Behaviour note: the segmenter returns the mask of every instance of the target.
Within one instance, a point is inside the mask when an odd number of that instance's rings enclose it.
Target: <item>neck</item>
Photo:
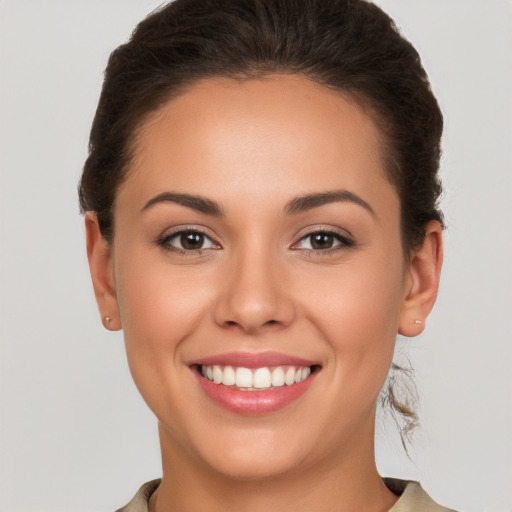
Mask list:
[[[190,512],[201,510],[216,512],[239,509],[248,512],[274,512],[291,509],[297,512],[320,510],[327,512],[346,512],[356,510],[364,510],[368,512],[384,512],[389,510],[397,500],[397,496],[387,489],[378,473],[374,460],[373,430],[348,442],[327,460],[295,468],[285,474],[251,480],[241,480],[220,473],[197,459],[175,442],[167,431],[160,425],[160,438],[162,450],[163,474],[162,482],[150,500],[150,512]]]

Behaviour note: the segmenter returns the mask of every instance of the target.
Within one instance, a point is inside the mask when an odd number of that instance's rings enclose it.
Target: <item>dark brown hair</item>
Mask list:
[[[138,25],[127,43],[117,48],[110,56],[99,103],[90,134],[89,155],[85,164],[79,190],[81,211],[96,211],[103,237],[110,242],[114,233],[113,208],[117,189],[126,176],[137,131],[150,113],[201,79],[218,76],[240,80],[258,78],[277,73],[298,74],[338,91],[353,99],[371,115],[384,135],[386,166],[389,181],[395,185],[401,202],[401,225],[403,244],[406,252],[423,242],[425,224],[431,220],[443,221],[437,204],[441,190],[438,174],[443,118],[417,51],[400,33],[391,18],[376,6],[363,0],[177,0],[154,12]],[[395,398],[392,386],[385,395],[385,400],[412,424],[416,418],[411,408]]]
[[[425,224],[432,219],[442,222],[442,214],[436,205],[442,188],[437,177],[443,119],[416,50],[399,32],[392,19],[375,5],[362,0],[177,0],[151,14],[137,26],[130,40],[112,53],[107,66],[101,95],[90,135],[89,150],[79,188],[81,211],[97,211],[101,233],[109,242],[113,235],[113,206],[117,189],[127,174],[135,134],[149,113],[200,79],[217,76],[239,79],[256,78],[275,73],[293,73],[302,75],[352,97],[372,115],[384,134],[386,142],[386,165],[389,179],[396,186],[401,202],[402,236],[405,250],[419,245],[423,241]]]

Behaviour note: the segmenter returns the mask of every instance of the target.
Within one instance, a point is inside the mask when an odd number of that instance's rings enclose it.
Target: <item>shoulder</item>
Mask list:
[[[116,512],[148,512],[149,499],[154,492],[157,488],[160,483],[161,479],[156,479],[143,484],[129,503],[123,507],[117,510]]]
[[[455,512],[454,510],[441,506],[431,498],[421,486],[419,482],[402,480],[393,478],[383,478],[384,482],[389,489],[400,497],[393,507],[388,512]]]

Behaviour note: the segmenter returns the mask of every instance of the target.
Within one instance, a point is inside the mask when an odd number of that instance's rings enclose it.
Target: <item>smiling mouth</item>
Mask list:
[[[268,391],[294,385],[299,383],[309,378],[316,368],[315,366],[295,366],[291,365],[269,366],[254,368],[248,368],[241,366],[203,365],[199,365],[198,370],[202,377],[207,379],[215,384],[224,386],[241,391]]]
[[[288,405],[298,401],[308,390],[316,379],[322,368],[318,363],[295,356],[271,351],[252,353],[238,351],[206,357],[201,360],[190,361],[189,365],[206,396],[219,406],[231,412],[248,416],[266,415],[286,409]]]

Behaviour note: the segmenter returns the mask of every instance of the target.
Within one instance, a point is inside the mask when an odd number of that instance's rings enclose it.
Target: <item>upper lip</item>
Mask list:
[[[251,368],[251,369],[263,367],[288,365],[293,366],[311,366],[319,364],[303,358],[273,351],[262,352],[258,353],[242,352],[235,352],[219,354],[198,359],[190,362],[190,366],[196,365],[209,366],[217,365],[222,366],[230,366]]]

